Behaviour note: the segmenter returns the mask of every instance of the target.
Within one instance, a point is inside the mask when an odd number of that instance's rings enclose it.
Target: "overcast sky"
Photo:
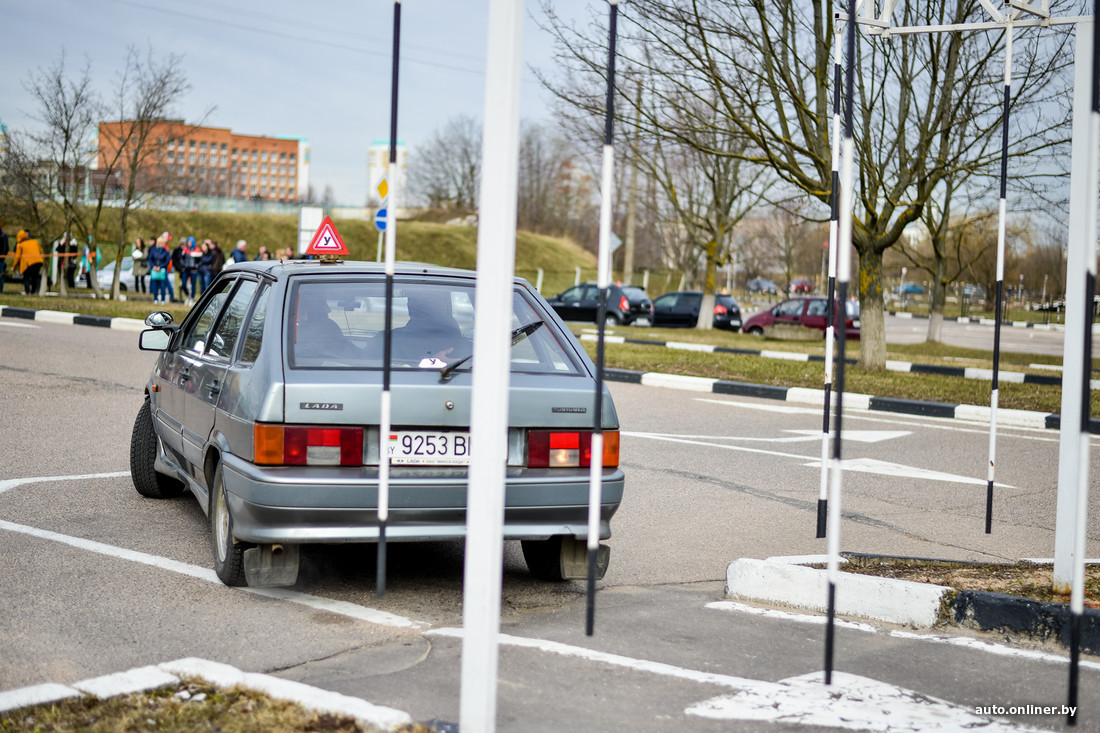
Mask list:
[[[321,0],[313,4],[287,0],[189,0],[185,3],[150,0],[0,0],[0,9],[10,42],[0,70],[0,121],[15,130],[34,125],[35,105],[23,86],[29,72],[53,64],[64,48],[70,75],[78,74],[87,57],[97,88],[107,97],[129,45],[183,55],[183,66],[192,88],[178,108],[179,115],[192,122],[213,106],[206,124],[245,134],[300,136],[309,139],[312,155],[311,180],[319,196],[331,184],[338,204],[363,205],[367,195],[367,148],[374,138],[389,137],[393,0]],[[406,0],[402,3],[398,135],[412,151],[455,115],[483,116],[488,0]],[[524,39],[525,72],[520,113],[525,121],[550,120],[549,101],[528,66],[546,67],[551,61],[551,43],[529,16],[540,11],[536,0],[528,0]],[[555,0],[558,14],[568,18],[582,18],[594,11],[601,20],[607,17],[606,0]]]

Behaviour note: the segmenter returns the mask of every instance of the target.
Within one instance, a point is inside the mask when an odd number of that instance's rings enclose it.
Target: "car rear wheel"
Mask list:
[[[215,469],[214,484],[211,491],[212,506],[209,512],[213,536],[214,568],[219,579],[227,586],[247,586],[247,581],[244,569],[243,553],[252,545],[235,540],[233,536],[233,523],[228,504],[222,479],[222,472],[220,466]]]
[[[621,321],[620,317],[613,313],[607,313],[605,319],[605,325],[608,327],[614,327],[620,325]]]
[[[133,427],[130,451],[130,466],[132,482],[139,494],[148,498],[160,499],[171,498],[181,495],[185,486],[179,481],[154,470],[158,447],[158,441],[153,424],[150,401],[146,400],[140,408]]]
[[[546,540],[522,540],[521,545],[524,558],[532,575],[539,579],[554,582],[565,581],[561,566],[562,536],[554,536]]]

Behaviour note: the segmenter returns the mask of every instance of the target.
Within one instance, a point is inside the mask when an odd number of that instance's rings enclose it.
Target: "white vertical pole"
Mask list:
[[[830,414],[830,406],[833,377],[836,304],[835,293],[838,244],[839,176],[840,149],[842,133],[840,100],[841,95],[842,34],[838,23],[834,35],[834,81],[831,195],[831,214],[829,228],[829,235],[826,337],[823,407],[823,428],[821,448],[821,463],[816,538],[824,538],[827,533]]]
[[[460,730],[490,733],[495,730],[497,702],[498,642],[502,580],[503,521],[504,517],[512,306],[516,232],[520,86],[522,71],[523,0],[491,0],[489,7],[478,241],[471,428],[472,455],[467,490],[467,527],[464,576]]]
[[[847,65],[845,77],[844,112],[844,130],[841,153],[838,235],[837,271],[838,299],[840,310],[837,369],[837,392],[834,425],[833,451],[828,512],[827,615],[824,680],[827,686],[832,682],[836,597],[839,568],[842,474],[842,423],[846,365],[845,360],[848,287],[851,277],[851,252],[853,237],[854,99],[854,76],[856,40],[855,0],[849,0],[847,27]]]
[[[1068,228],[1067,280],[1066,287],[1065,330],[1062,381],[1060,438],[1053,588],[1056,593],[1070,594],[1075,561],[1074,530],[1077,518],[1079,475],[1080,432],[1076,417],[1080,412],[1080,393],[1071,386],[1082,384],[1088,373],[1083,371],[1086,356],[1082,340],[1070,335],[1083,333],[1086,311],[1092,304],[1085,302],[1085,280],[1072,274],[1088,271],[1089,265],[1086,247],[1089,237],[1095,238],[1096,228],[1094,222],[1096,199],[1095,169],[1097,164],[1095,152],[1088,152],[1091,131],[1090,78],[1093,48],[1092,23],[1084,21],[1077,24],[1075,58],[1075,73]]]
[[[1085,174],[1085,194],[1091,194],[1084,216],[1084,227],[1079,244],[1086,261],[1082,310],[1081,371],[1080,388],[1063,378],[1063,393],[1074,392],[1078,396],[1077,413],[1063,411],[1063,424],[1073,422],[1071,415],[1078,414],[1078,461],[1074,528],[1070,642],[1070,667],[1067,724],[1076,726],[1078,701],[1078,677],[1084,594],[1089,472],[1090,404],[1093,299],[1096,289],[1096,241],[1097,219],[1096,193],[1100,183],[1096,162],[1100,143],[1100,58],[1100,29],[1094,16],[1091,29],[1087,24],[1079,24],[1078,49],[1083,31],[1091,38],[1089,85],[1090,113],[1088,117],[1088,134],[1083,157],[1088,165]],[[1074,241],[1071,231],[1071,248]],[[1094,12],[1099,9],[1094,2]]]

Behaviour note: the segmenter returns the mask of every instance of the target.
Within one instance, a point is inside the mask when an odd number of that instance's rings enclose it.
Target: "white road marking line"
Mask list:
[[[823,685],[821,671],[774,682],[698,671],[658,662],[627,657],[556,642],[499,634],[499,644],[545,652],[688,681],[737,689],[737,695],[717,697],[691,706],[684,713],[713,719],[756,720],[873,731],[956,731],[980,728],[984,731],[1034,731],[1010,722],[976,715],[968,708],[871,679],[834,671],[832,686]],[[424,634],[462,639],[462,628],[431,629]]]
[[[884,424],[923,427],[933,427],[939,430],[981,435],[988,435],[988,430],[959,426],[957,418],[908,415],[898,412],[896,417],[885,417],[883,412],[846,407],[844,413],[844,418]],[[715,404],[787,414],[803,414],[821,416],[821,407],[816,409],[793,407],[786,405],[775,405],[759,404],[729,400],[705,398],[694,398],[695,400]],[[1004,437],[1054,443],[1060,442],[1058,437],[1045,437],[1050,431],[1044,428],[1013,426],[1000,426],[1005,430]],[[1092,445],[1100,445],[1100,436],[1092,436]],[[1039,433],[1040,435],[1020,435],[1021,432]]]
[[[772,689],[757,689],[711,699],[686,708],[685,713],[717,720],[750,720],[799,725],[895,733],[921,733],[925,731],[959,731],[977,729],[988,732],[1031,731],[1040,730],[1009,721],[977,715],[973,709],[865,677],[834,671],[831,685],[823,685],[823,672],[814,672],[784,680]]]
[[[944,481],[978,485],[987,485],[987,480],[962,476],[872,459],[844,459],[841,466],[846,470],[896,477],[914,478],[920,480]],[[804,466],[820,468],[820,457],[800,455],[749,447],[717,443],[712,440],[697,440],[685,439],[659,434],[628,431],[624,431],[620,434],[629,437],[638,437],[677,443],[759,454],[808,461]],[[1006,488],[1015,488],[1009,485],[994,484]]]
[[[1069,658],[1052,653],[1033,650],[1015,648],[970,637],[957,637],[922,634],[895,630],[890,632],[890,636],[896,638],[917,640],[957,646],[973,650],[981,651],[1000,656],[1018,657],[1034,661],[1039,661],[1058,664],[1069,664]],[[1100,670],[1100,662],[1080,660],[1079,667]]]
[[[23,534],[61,543],[75,548],[150,566],[221,585],[216,573],[210,569],[166,558],[54,532],[0,520],[0,529]],[[310,595],[281,588],[241,588],[241,590],[257,595],[298,604],[314,609],[327,611],[380,625],[401,628],[423,628],[427,624],[371,608]]]
[[[0,480],[0,494],[18,486],[31,483],[49,482],[120,477],[131,475],[129,471],[123,471],[121,472],[114,472],[91,474],[74,475],[43,477],[34,477]]]
[[[6,326],[18,328],[23,328],[38,329],[41,327],[30,323],[23,323],[8,321],[0,321],[0,326]]]
[[[864,443],[875,443],[902,438],[911,435],[911,431],[856,430],[843,430],[843,440]],[[785,430],[783,431],[811,436],[813,440],[821,440],[821,430]]]
[[[821,430],[783,430],[782,432],[796,434],[791,437],[757,437],[733,435],[711,434],[670,434],[646,433],[644,435],[686,439],[753,442],[787,443],[820,442],[821,438]],[[870,443],[876,443],[912,435],[910,431],[896,431],[852,430],[844,432],[844,438],[853,442]]]
[[[781,620],[818,625],[825,625],[827,616],[800,614],[771,609],[765,609],[731,601],[720,601],[705,604],[706,608],[725,611],[743,613]],[[834,624],[840,627],[874,634],[878,631],[874,626],[864,623],[835,619]]]

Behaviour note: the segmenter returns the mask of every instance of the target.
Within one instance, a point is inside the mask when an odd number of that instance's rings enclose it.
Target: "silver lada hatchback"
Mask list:
[[[359,262],[265,261],[237,264],[221,272],[180,325],[165,311],[149,315],[139,348],[161,352],[145,390],[147,396],[136,418],[131,443],[131,474],[137,492],[152,499],[192,492],[210,519],[214,542],[214,568],[227,585],[288,585],[296,581],[300,544],[374,542],[380,537],[377,509],[386,281],[380,264]],[[476,447],[470,440],[475,272],[401,262],[394,276],[391,359],[392,428],[386,442],[391,468],[387,541],[420,541],[465,538],[468,464]],[[525,280],[514,279],[504,539],[519,539],[531,573],[551,581],[583,576],[595,380],[593,363],[547,303]],[[606,540],[623,492],[617,414],[605,388],[602,407],[604,440],[600,538]],[[608,548],[601,544],[600,573],[607,568]]]

